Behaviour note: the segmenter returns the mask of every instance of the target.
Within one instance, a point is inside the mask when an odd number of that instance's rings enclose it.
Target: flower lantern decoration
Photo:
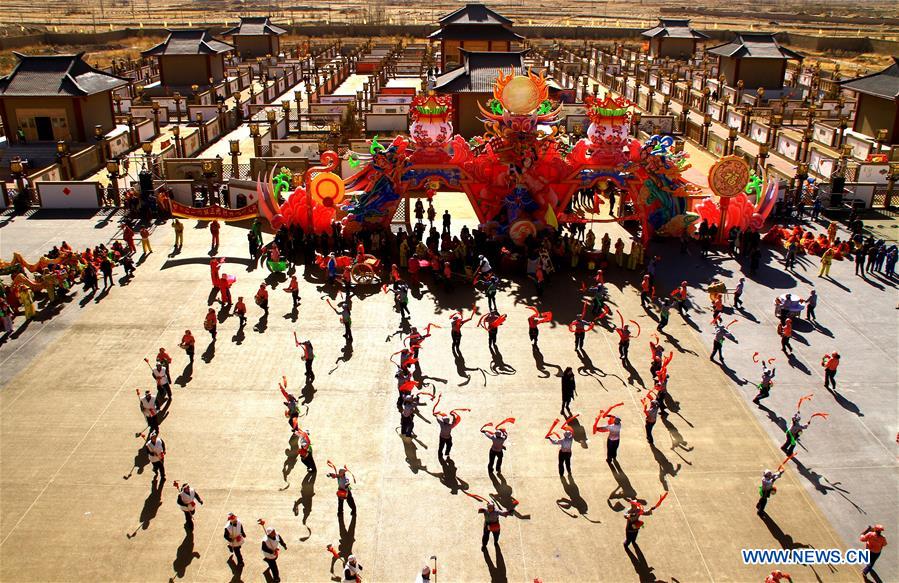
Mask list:
[[[410,128],[410,134],[419,147],[439,147],[449,142],[453,134],[453,127],[449,119],[451,112],[451,96],[438,96],[432,92],[427,95],[418,95],[412,100],[410,110],[412,121]]]

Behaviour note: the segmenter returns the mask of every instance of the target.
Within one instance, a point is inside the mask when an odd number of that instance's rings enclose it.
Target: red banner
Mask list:
[[[172,215],[182,218],[186,218],[199,220],[240,221],[254,218],[258,216],[258,206],[255,204],[236,209],[227,208],[217,205],[213,205],[200,208],[194,208],[179,203],[173,200],[169,200]]]

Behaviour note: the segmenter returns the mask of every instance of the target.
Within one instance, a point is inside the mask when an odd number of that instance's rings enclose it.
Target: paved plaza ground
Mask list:
[[[739,343],[724,346],[727,368],[710,362],[711,327],[705,286],[714,276],[733,283],[741,268],[731,258],[679,254],[676,242],[654,244],[651,251],[663,256],[658,288],[666,292],[687,278],[696,307],[686,322],[674,313],[662,341],[674,351],[669,388],[678,405],[655,429],[655,448],[645,442],[640,401],[650,383],[648,341],[657,321],[640,307],[636,273],[613,267],[607,271],[612,305],[643,329],[630,348],[632,367],[623,367],[617,356],[617,334],[599,327],[586,338],[586,357],[576,355],[567,325],[579,310],[581,272],[556,273],[539,303],[527,280],[508,280],[497,301],[509,318],[499,332],[499,353],[489,353],[485,333],[470,323],[464,328],[461,359],[450,355],[449,314],[487,301],[460,279],[453,292],[425,286],[411,299],[412,325],[440,324],[421,349],[422,372],[442,397],[441,409],[471,408],[454,432],[453,464],[437,461],[437,426],[424,406],[411,442],[400,439],[392,354],[401,348],[403,332],[389,294],[363,289],[353,309],[354,344],[346,346],[319,270],[299,268],[302,302],[292,313],[289,294],[273,289],[268,319],[251,301],[259,282],[285,283],[247,260],[246,230],[236,225],[222,228],[223,271],[238,276],[232,294],[245,296],[250,314],[245,330],[210,297],[209,233],[187,221],[184,251],[171,256],[172,230],[165,224],[154,229],[153,249],[129,284],[90,299],[80,290],[50,318],[33,322],[0,345],[0,581],[264,581],[258,517],[275,526],[288,544],[279,561],[283,581],[330,581],[333,563],[326,544],[359,557],[366,581],[412,581],[430,555],[439,557],[439,581],[575,581],[760,582],[773,567],[742,565],[741,548],[858,548],[857,537],[867,524],[883,523],[890,543],[877,567],[883,581],[899,581],[897,471],[897,298],[894,283],[856,278],[848,262],[835,262],[832,281],[817,279],[817,258],[785,273],[774,256],[747,285],[744,310],[725,314]],[[43,216],[0,218],[0,258],[19,250],[30,259],[64,238],[76,248],[118,236],[116,218]],[[146,430],[134,391],[153,386],[147,364],[162,345],[171,353],[174,401],[162,426],[169,482],[160,492],[151,488],[152,472],[136,433]],[[816,393],[803,410],[831,413],[804,433],[796,464],[790,463],[764,519],[754,513],[761,473],[782,461],[783,421],[791,416],[800,395]],[[572,481],[558,479],[555,448],[542,438],[559,412],[560,372],[569,365],[576,370],[578,423]],[[780,353],[773,315],[773,297],[790,289],[804,295],[813,284],[819,292],[818,326],[798,322],[793,360]],[[313,480],[287,449],[289,433],[277,384],[283,374],[304,403],[300,425],[311,433],[319,473]],[[480,549],[482,522],[477,503],[462,491],[520,504],[503,525],[499,548]],[[625,496],[653,502],[666,490],[670,494],[639,534],[640,554],[623,550]],[[605,463],[605,437],[589,433],[597,412],[618,402],[623,428],[618,471]],[[487,442],[477,428],[514,416],[502,475],[487,475]],[[326,460],[353,470],[358,515],[337,520],[334,482],[325,476]],[[249,538],[242,572],[232,568],[221,532],[229,511],[240,515]],[[203,497],[192,536],[186,536],[171,480],[189,481]],[[857,566],[782,567],[797,581],[859,581]],[[760,370],[751,357],[754,351],[777,359],[777,382],[763,410],[751,404]],[[836,395],[823,389],[820,356],[837,348],[843,356]],[[527,305],[554,312],[554,322],[541,327],[539,350],[532,350],[527,338]],[[293,333],[315,343],[315,382],[305,385]],[[197,336],[197,360],[192,368],[177,345],[186,328]],[[219,313],[218,341],[211,344],[201,322],[210,303]],[[895,241],[895,221],[884,217],[867,225]],[[437,210],[461,204],[444,198]]]

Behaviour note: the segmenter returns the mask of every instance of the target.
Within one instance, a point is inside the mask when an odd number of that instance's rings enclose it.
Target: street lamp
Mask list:
[[[239,178],[239,165],[240,145],[239,140],[229,140],[229,151],[231,155],[231,176],[234,178]]]
[[[254,147],[254,156],[258,158],[261,154],[261,140],[260,135],[259,126],[257,122],[249,123],[249,128],[250,134],[253,139]]]
[[[60,165],[64,181],[70,179],[69,168],[66,162],[68,155],[68,146],[64,140],[59,140],[56,145],[57,159]]]
[[[282,100],[282,107],[285,119],[285,128],[288,133],[289,131],[289,123],[290,119],[291,103],[289,99],[284,99],[286,100]]]
[[[159,116],[160,114],[160,103],[154,100],[151,107],[154,120],[154,135],[158,135],[160,132]]]
[[[192,84],[191,87],[195,103],[199,104],[200,103],[199,94],[199,85],[197,84]]]
[[[899,179],[899,163],[890,163],[889,165],[887,178],[888,184],[885,200],[885,206],[888,210],[892,205],[892,198],[896,183]]]
[[[632,123],[633,127],[632,132],[635,137],[637,136],[642,115],[640,111],[634,111],[632,114]]]
[[[118,159],[109,159],[106,164],[106,168],[110,182],[110,188],[113,194],[113,199],[116,206],[121,206],[121,198],[118,180],[120,171],[120,165]]]
[[[175,151],[176,157],[182,158],[184,157],[183,150],[183,144],[181,140],[180,133],[180,126],[175,125],[172,129],[172,133],[174,138],[175,144]]]
[[[202,163],[202,171],[203,175],[206,180],[207,192],[207,200],[209,203],[213,203],[213,194],[215,191],[213,183],[213,179],[216,175],[215,166],[212,160],[204,160]],[[220,205],[221,202],[216,195],[215,201]]]
[[[241,93],[236,91],[232,93],[232,97],[235,102],[236,120],[236,124],[240,124],[242,121],[243,114],[241,102]]]
[[[272,139],[277,139],[276,125],[277,119],[277,112],[273,109],[267,109],[266,112],[266,118],[270,126],[270,135]]]
[[[15,156],[10,162],[10,173],[16,184],[18,195],[18,197],[28,197],[19,199],[24,200],[28,200],[28,205],[32,204],[31,203],[30,193],[26,192],[23,178],[25,173],[25,164],[19,156]]]
[[[148,171],[150,168],[150,156],[152,152],[153,148],[153,141],[146,141],[141,144],[141,148],[145,156],[145,167]],[[177,154],[177,139],[176,141],[176,156]]]
[[[180,106],[182,99],[180,92],[176,91],[173,94],[173,100],[175,104],[176,110],[176,119],[177,119],[176,123],[180,126],[181,120],[181,111]]]

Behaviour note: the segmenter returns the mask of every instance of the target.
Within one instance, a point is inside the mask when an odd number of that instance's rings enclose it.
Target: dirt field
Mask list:
[[[276,0],[265,2],[258,1],[212,0],[188,3],[171,0],[91,0],[83,2],[71,2],[67,0],[45,0],[38,5],[24,0],[11,0],[3,4],[5,9],[0,16],[0,26],[8,24],[8,34],[21,34],[23,29],[32,27],[53,30],[99,31],[139,24],[146,26],[183,26],[216,25],[233,22],[239,14],[269,14],[279,23],[293,24],[328,23],[427,24],[435,22],[438,17],[459,7],[459,2],[442,1],[420,4],[399,0],[346,0],[342,2],[317,1],[302,5]],[[864,10],[856,4],[819,1],[780,2],[739,0],[735,2],[682,3],[669,1],[637,2],[570,0],[564,10],[547,12],[543,3],[530,0],[511,0],[486,3],[520,25],[555,26],[599,26],[650,27],[659,15],[691,17],[695,26],[705,29],[777,28],[784,31],[893,39],[899,38],[899,9],[895,2],[876,0],[864,3]]]

